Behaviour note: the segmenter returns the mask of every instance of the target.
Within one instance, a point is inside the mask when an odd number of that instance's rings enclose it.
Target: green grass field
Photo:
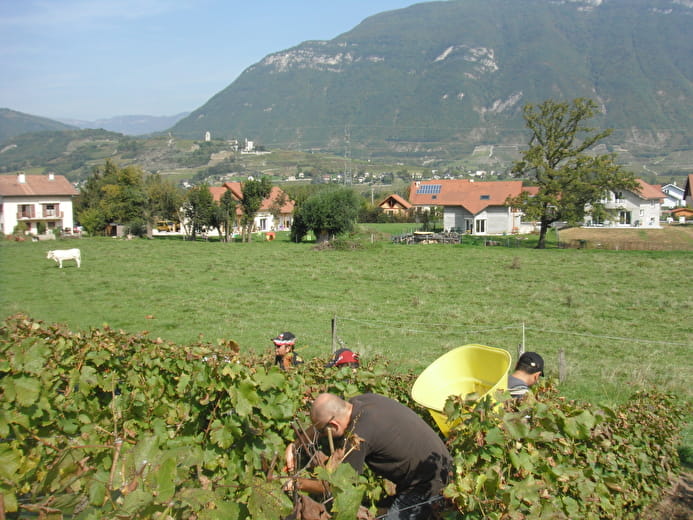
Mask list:
[[[217,242],[99,238],[50,242],[0,242],[0,308],[4,317],[20,312],[49,323],[63,323],[75,331],[108,325],[134,334],[147,331],[149,335],[182,344],[232,338],[245,350],[271,353],[270,338],[286,329],[296,334],[301,355],[328,358],[332,348],[331,321],[336,318],[337,334],[343,343],[366,357],[379,354],[391,359],[393,371],[420,371],[447,350],[471,342],[509,349],[515,359],[519,343],[546,356],[549,376],[558,376],[558,353],[563,350],[568,374],[560,389],[566,396],[597,402],[619,402],[637,389],[654,386],[690,398],[693,288],[689,274],[692,255],[688,252],[650,252],[587,250],[540,250],[441,245],[400,245],[366,240],[363,249],[318,251],[312,244],[291,244],[284,235],[271,242],[221,244]],[[44,257],[48,249],[81,247],[83,263],[79,270],[71,261],[62,269]]]

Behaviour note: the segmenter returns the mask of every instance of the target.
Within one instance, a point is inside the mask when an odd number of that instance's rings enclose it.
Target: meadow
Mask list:
[[[655,387],[690,399],[693,287],[690,275],[690,251],[651,252],[559,249],[490,248],[465,245],[395,245],[386,240],[364,241],[361,248],[318,250],[313,243],[294,244],[281,234],[276,240],[248,244],[156,239],[91,238],[42,242],[0,242],[0,312],[4,318],[19,312],[48,323],[61,323],[76,331],[107,326],[180,344],[235,340],[243,351],[271,355],[270,338],[285,330],[295,333],[300,355],[328,359],[333,347],[332,324],[336,324],[337,347],[344,345],[366,357],[380,355],[389,360],[392,371],[419,372],[447,350],[471,342],[508,349],[515,359],[520,344],[545,356],[548,376],[559,377],[559,355],[565,359],[561,392],[568,397],[607,403],[620,402],[637,389]],[[62,270],[45,257],[48,249],[81,247],[82,268],[69,261]]]

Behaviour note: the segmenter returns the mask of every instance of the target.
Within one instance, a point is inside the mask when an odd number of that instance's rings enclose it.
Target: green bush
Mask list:
[[[396,375],[383,359],[372,359],[357,370],[324,368],[324,360],[312,359],[288,374],[275,367],[273,357],[244,355],[233,340],[182,346],[147,337],[146,333],[133,336],[107,327],[76,333],[20,315],[6,319],[0,328],[0,470],[5,512],[20,518],[60,515],[75,518],[284,518],[292,512],[293,502],[281,487],[289,476],[281,473],[283,447],[295,438],[292,424],[307,424],[307,404],[320,392],[329,391],[348,397],[372,391],[392,397],[431,419],[409,396],[414,375]],[[454,477],[444,494],[450,499],[445,518],[633,518],[656,497],[667,476],[678,468],[677,440],[686,409],[674,396],[640,393],[620,408],[594,407],[558,398],[549,383],[535,397],[494,407],[488,400],[471,405],[457,398],[447,400],[446,414],[457,423],[448,441],[455,463]],[[321,472],[322,477],[333,483],[334,502],[340,504],[340,518],[351,518],[363,495],[370,508],[384,489],[368,472],[360,478],[350,471]]]

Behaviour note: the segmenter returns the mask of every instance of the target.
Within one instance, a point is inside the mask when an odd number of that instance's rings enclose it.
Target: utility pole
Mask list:
[[[353,181],[352,177],[351,162],[351,154],[350,133],[350,129],[348,125],[345,125],[345,145],[344,168],[344,185],[351,185]]]

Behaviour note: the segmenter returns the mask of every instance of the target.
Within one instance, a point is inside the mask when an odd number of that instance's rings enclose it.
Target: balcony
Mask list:
[[[32,221],[46,220],[53,221],[62,220],[64,217],[64,213],[60,211],[51,210],[47,211],[43,211],[40,216],[36,216],[35,212],[29,212],[25,211],[17,212],[17,220]]]

